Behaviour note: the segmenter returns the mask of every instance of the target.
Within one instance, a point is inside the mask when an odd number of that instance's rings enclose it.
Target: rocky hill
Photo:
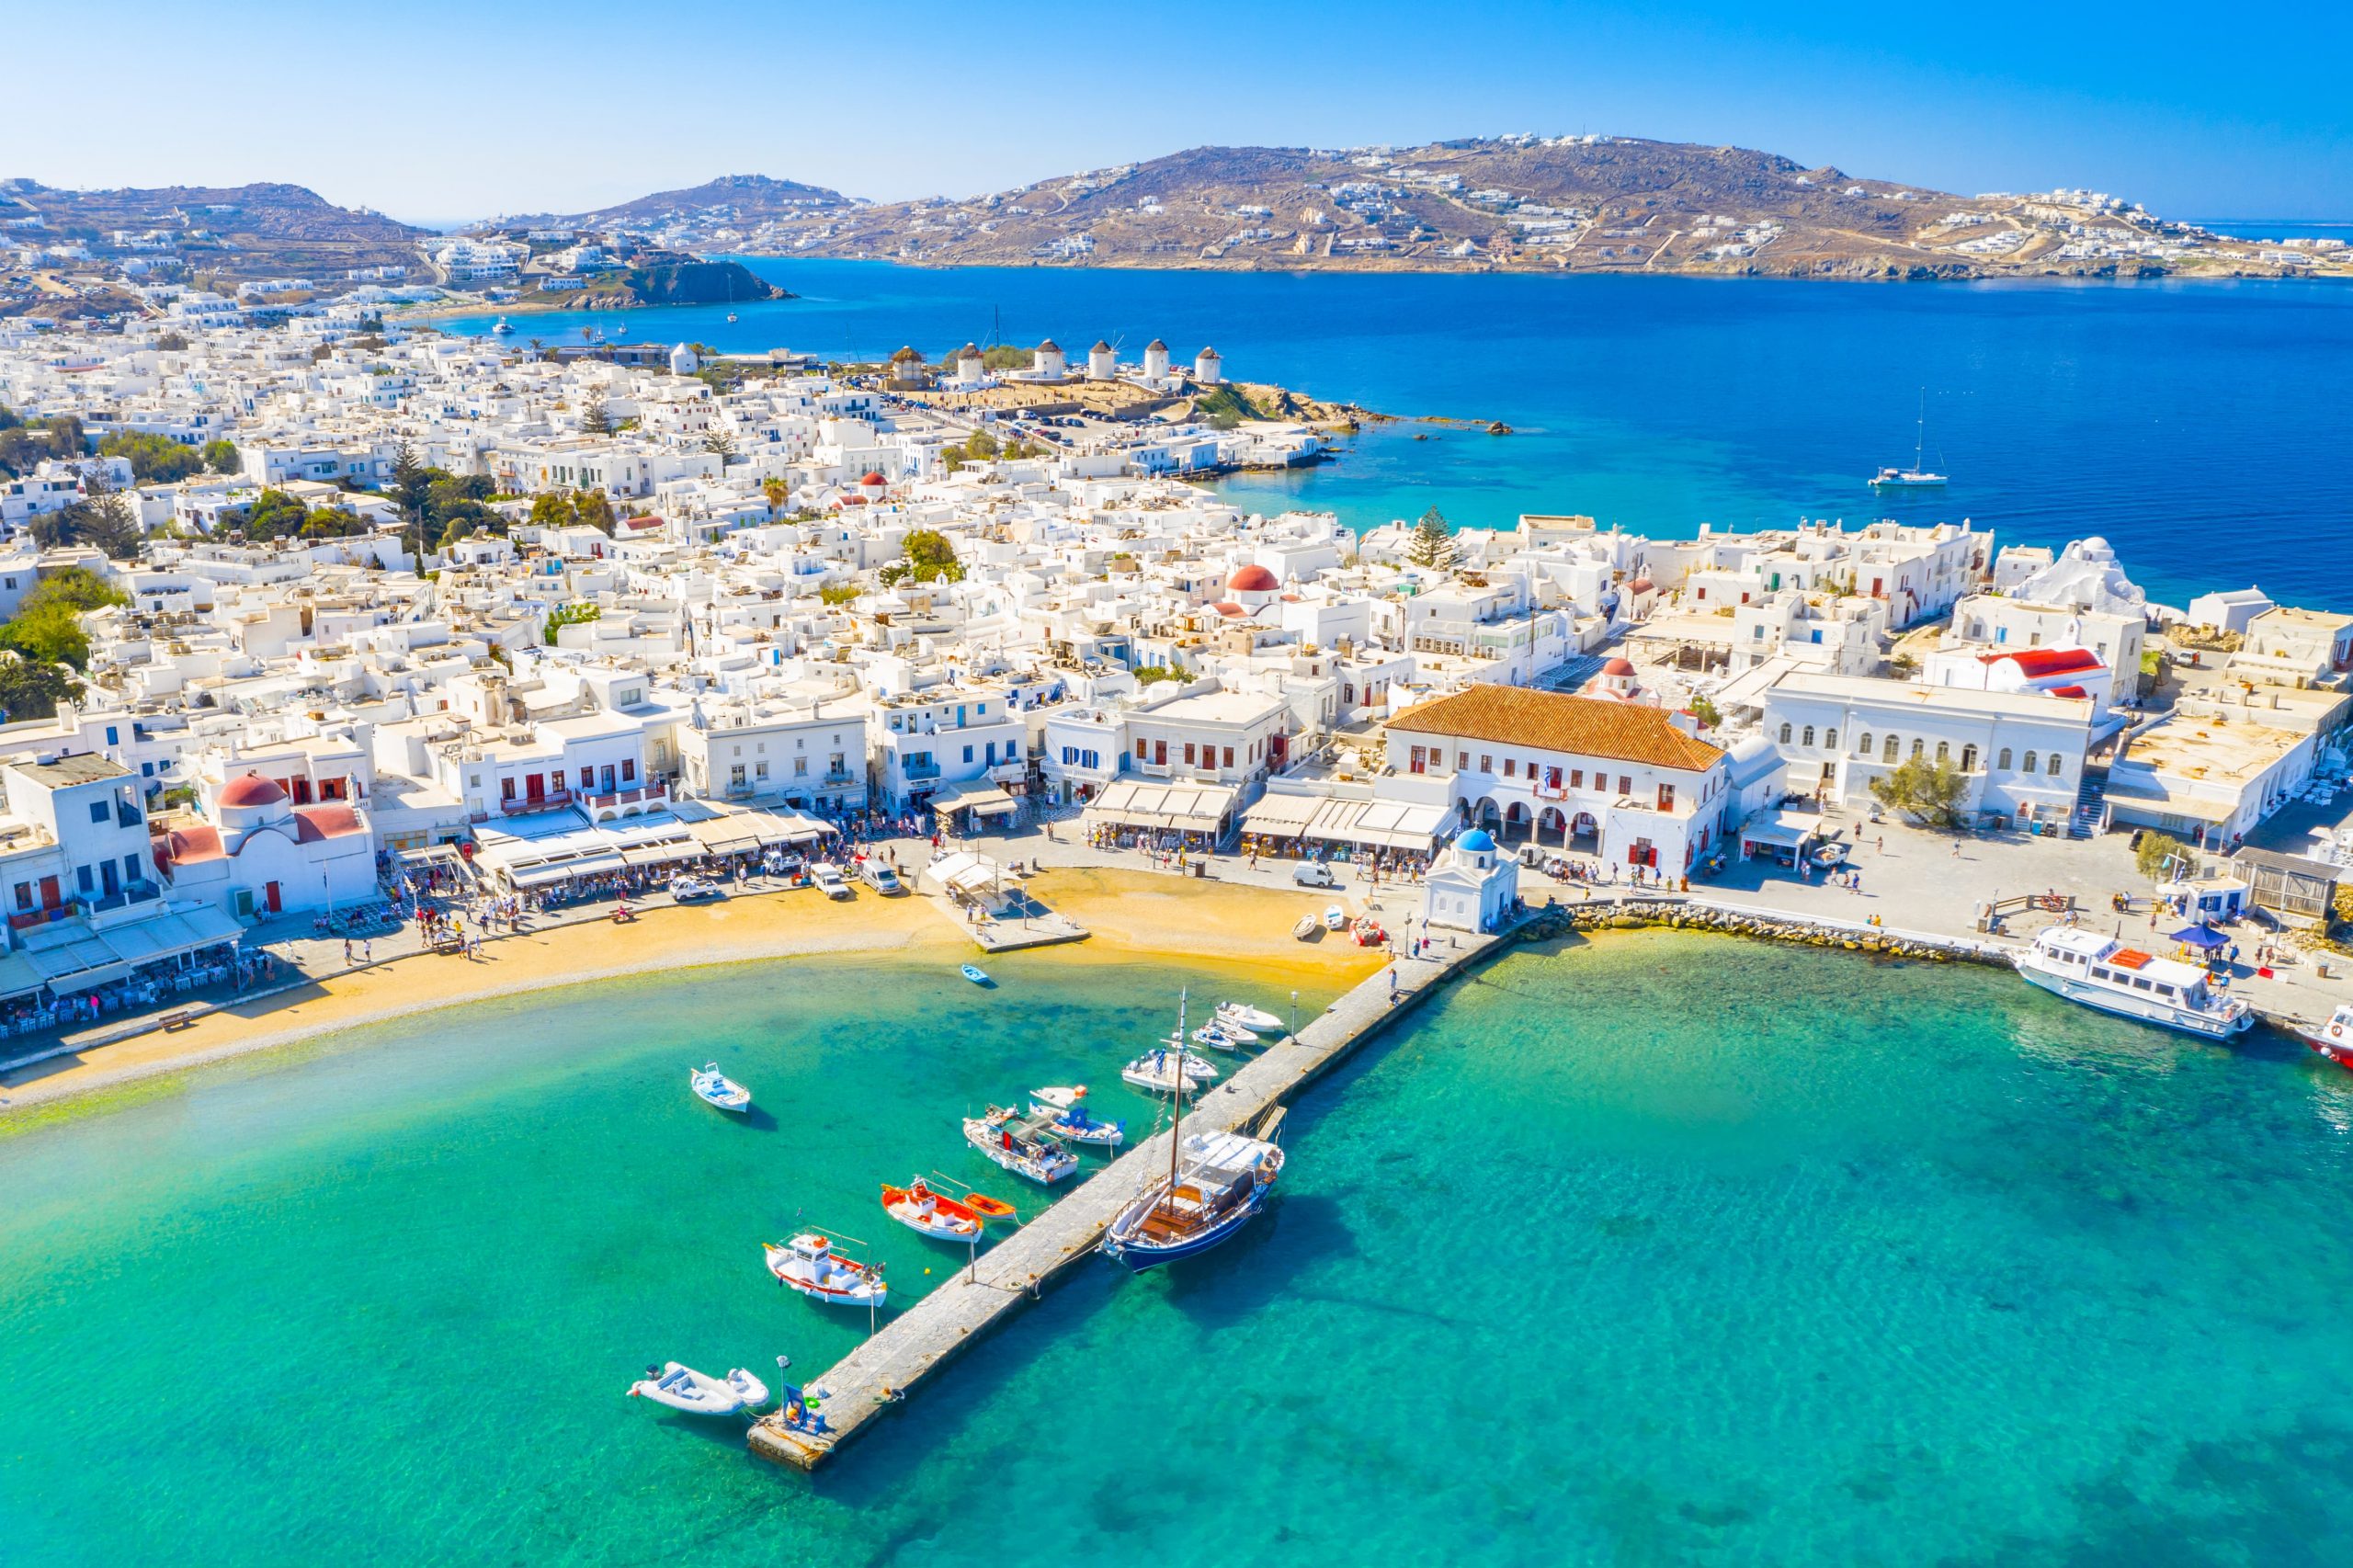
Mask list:
[[[581,213],[510,216],[470,226],[476,231],[566,227],[595,230],[626,227],[664,228],[680,224],[704,233],[831,212],[863,205],[835,190],[759,175],[724,176],[694,187],[659,192],[618,205]]]
[[[2221,238],[2096,192],[1963,196],[1865,176],[1752,150],[1599,136],[1510,137],[1347,150],[1208,147],[965,199],[858,204],[825,191],[801,204],[722,199],[764,187],[750,176],[611,209],[659,216],[665,244],[751,254],[878,257],[939,265],[1020,264],[1307,269],[1635,271],[1863,278],[2353,272],[2331,255]]]
[[[132,261],[233,280],[289,276],[315,277],[323,288],[337,287],[349,270],[414,264],[426,232],[369,210],[338,207],[303,186],[257,184],[229,187],[178,187],[71,191],[17,177],[0,181],[0,249],[14,244],[117,261]]]

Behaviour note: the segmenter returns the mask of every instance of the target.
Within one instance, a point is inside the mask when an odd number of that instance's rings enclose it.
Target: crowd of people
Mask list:
[[[242,954],[233,943],[222,943],[191,954],[161,960],[106,983],[59,993],[47,989],[13,999],[0,1008],[0,1033],[14,1037],[90,1025],[110,1015],[146,1008],[216,986],[228,985],[240,992],[275,981],[286,967],[269,952]]]

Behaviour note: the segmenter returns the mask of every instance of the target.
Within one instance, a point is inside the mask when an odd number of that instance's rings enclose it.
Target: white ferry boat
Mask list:
[[[2224,1039],[2250,1028],[2255,1017],[2247,1002],[2214,992],[2203,969],[2126,947],[2119,938],[2079,928],[2053,926],[2038,933],[2029,949],[2016,956],[2015,964],[2028,982],[2079,1004],[2149,1023],[2210,1038]]]

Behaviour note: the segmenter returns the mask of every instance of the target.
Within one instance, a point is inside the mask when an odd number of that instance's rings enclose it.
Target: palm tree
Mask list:
[[[761,490],[767,506],[769,515],[772,519],[776,517],[790,494],[789,486],[782,479],[771,476],[762,482]]]

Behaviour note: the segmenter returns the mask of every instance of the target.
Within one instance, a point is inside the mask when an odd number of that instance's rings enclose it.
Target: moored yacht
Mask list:
[[[2158,1026],[2216,1039],[2227,1038],[2251,1027],[2255,1015],[2246,1001],[2216,992],[2203,969],[2129,948],[2120,938],[2075,927],[2053,926],[2038,933],[2029,948],[2014,957],[2015,965],[2029,982],[2071,1001]]]
[[[1285,1159],[1279,1145],[1233,1132],[1220,1131],[1184,1135],[1172,1152],[1172,1169],[1122,1211],[1108,1229],[1101,1249],[1136,1272],[1203,1252],[1229,1238],[1262,1208]]]
[[[1022,1116],[1017,1110],[992,1106],[984,1116],[964,1119],[963,1128],[968,1143],[1003,1169],[1049,1186],[1072,1175],[1078,1167],[1078,1159],[1051,1131],[1052,1114]]]

